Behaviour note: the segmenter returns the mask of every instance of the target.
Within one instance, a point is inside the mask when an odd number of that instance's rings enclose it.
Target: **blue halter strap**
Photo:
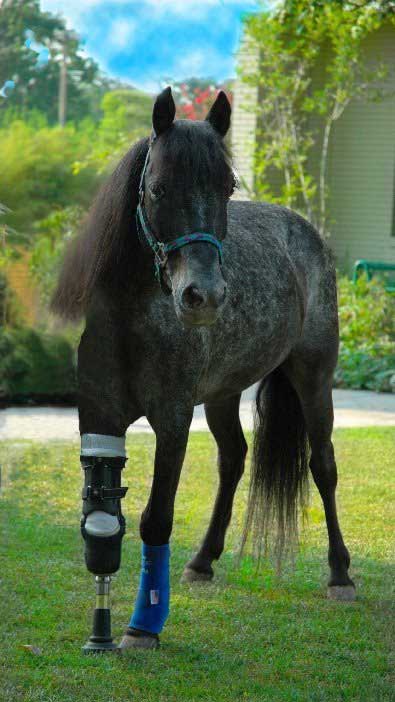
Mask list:
[[[155,139],[154,136],[149,147],[140,179],[139,192],[139,200],[136,213],[137,229],[140,239],[142,234],[154,254],[154,261],[155,275],[163,290],[162,279],[162,273],[167,263],[169,254],[189,244],[199,241],[209,243],[216,247],[219,257],[220,264],[222,264],[223,257],[222,252],[222,244],[216,237],[211,234],[203,232],[197,232],[181,236],[170,242],[166,243],[157,239],[150,229],[147,216],[144,205],[144,179],[150,156],[151,145]]]

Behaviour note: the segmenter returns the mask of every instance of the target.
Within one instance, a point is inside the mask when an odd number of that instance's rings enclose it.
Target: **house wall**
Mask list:
[[[379,102],[356,100],[351,102],[332,129],[328,157],[328,183],[330,195],[328,206],[328,227],[331,235],[329,240],[340,266],[347,269],[359,258],[388,261],[395,261],[395,221],[394,206],[395,184],[395,95]],[[249,187],[240,193],[244,200],[254,193],[254,156],[255,140],[257,119],[253,116],[254,102],[256,110],[258,99],[257,91],[236,80],[234,91],[235,112],[233,118],[232,144],[237,163],[241,165],[241,173]],[[386,25],[366,40],[364,50],[365,61],[369,67],[383,61],[388,66],[389,74],[384,88],[395,93],[395,26]],[[309,169],[318,178],[322,129],[322,120],[318,115],[312,115],[308,126],[318,134],[317,148],[313,150],[309,159]],[[251,49],[244,41],[239,52],[239,64],[244,65],[247,60],[250,73],[258,60],[257,50]],[[325,70],[325,51],[312,77],[313,86],[318,87]],[[280,173],[268,173],[273,191],[277,192],[281,184]],[[242,109],[243,91],[247,92],[250,113]]]
[[[231,136],[233,161],[242,186],[234,192],[233,199],[241,200],[250,199],[254,189],[254,156],[256,141],[256,111],[258,95],[257,87],[247,85],[238,78],[234,82],[232,113],[232,121]],[[247,65],[249,72],[254,71],[258,63],[258,50],[246,36],[242,41],[238,54],[238,62],[240,69]]]
[[[329,152],[328,177],[330,196],[329,203],[331,242],[339,262],[346,267],[352,265],[357,258],[365,258],[373,260],[395,261],[395,239],[393,227],[395,157],[395,96],[378,103],[353,100],[334,126]],[[366,40],[365,53],[367,65],[373,65],[384,60],[392,74],[386,81],[386,89],[395,91],[395,26],[385,26]]]

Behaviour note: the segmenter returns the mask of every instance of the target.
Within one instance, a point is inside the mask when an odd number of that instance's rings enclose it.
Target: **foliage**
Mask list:
[[[85,158],[83,153],[79,155],[74,164],[74,173],[78,174],[82,169],[93,168],[100,174],[112,167],[117,160],[126,152],[132,143],[149,134],[152,127],[152,98],[147,94],[135,89],[118,89],[106,93],[103,97],[101,103],[102,118],[95,135],[95,140],[89,153]]]
[[[48,304],[55,285],[62,259],[67,245],[70,240],[78,231],[83,215],[83,208],[76,206],[72,206],[59,210],[54,210],[49,216],[37,223],[36,227],[38,234],[35,238],[30,260],[30,270],[38,286],[43,302]]]
[[[153,102],[151,96],[141,91],[134,89],[119,89],[106,93],[102,99],[101,106],[103,117],[101,121],[100,130],[102,135],[112,139],[120,134],[127,134],[133,132],[137,129],[141,130],[142,134],[148,134],[152,125],[152,110]]]
[[[134,651],[127,660],[118,656],[82,656],[81,647],[90,634],[94,601],[94,580],[86,571],[79,528],[81,479],[78,442],[3,442],[0,447],[3,481],[0,505],[2,577],[4,584],[0,607],[1,622],[0,698],[17,702],[83,702],[139,700],[157,702],[393,702],[394,583],[393,552],[394,515],[393,504],[393,453],[395,431],[393,427],[338,430],[333,434],[340,479],[337,492],[342,529],[351,554],[351,575],[357,585],[358,601],[350,604],[328,601],[325,596],[327,574],[327,541],[323,505],[315,487],[294,571],[286,571],[279,581],[267,563],[259,574],[255,563],[246,556],[239,565],[235,562],[248,487],[248,467],[238,489],[224,552],[216,565],[214,583],[189,586],[180,582],[181,571],[196,549],[209,522],[216,489],[215,442],[208,432],[191,433],[177,496],[171,548],[171,609],[158,652]],[[112,583],[113,634],[118,641],[130,615],[138,586],[141,544],[138,528],[140,515],[147,502],[155,448],[155,435],[134,433],[127,440],[128,461],[123,478],[130,487],[122,506],[128,528],[123,543],[122,567]],[[22,647],[20,643],[38,647],[37,656]]]
[[[63,192],[63,203],[57,203],[53,200],[45,202],[52,205],[65,204],[63,208],[54,209],[45,217],[34,225],[35,232],[30,263],[31,271],[38,284],[43,301],[47,304],[55,284],[60,265],[67,243],[77,232],[84,216],[87,203],[87,191],[81,199],[74,196],[75,190],[79,190],[81,181],[92,184],[88,193],[107,175],[114,162],[129,148],[130,144],[150,132],[152,119],[152,100],[150,96],[137,90],[127,89],[105,93],[102,102],[103,117],[96,129],[86,120],[87,131],[84,136],[84,123],[75,132],[85,144],[85,140],[90,143],[85,150],[80,150],[77,137],[76,148],[72,150],[70,162],[70,183],[75,186],[68,197]],[[92,144],[90,136],[95,137]],[[77,202],[83,202],[84,208]],[[75,160],[71,160],[74,154]]]
[[[60,17],[40,10],[39,0],[8,0],[2,3],[0,15],[0,86],[8,79],[14,79],[16,86],[10,98],[1,100],[0,111],[16,110],[19,116],[25,116],[32,108],[37,109],[53,124],[58,118],[59,65],[63,55],[63,44],[67,47],[68,94],[67,105],[67,117],[71,120],[79,120],[88,114],[92,114],[109,82],[99,74],[97,64],[90,58],[84,58],[80,53],[81,46],[76,34],[66,29],[64,20]],[[50,60],[40,68],[36,67],[37,54],[25,46],[25,30],[32,30],[37,41],[47,47],[50,52]]]
[[[19,256],[19,247],[26,245],[27,241],[25,236],[11,227],[6,223],[5,218],[11,211],[8,207],[1,203],[0,204],[0,271],[5,269],[10,262]]]
[[[0,200],[10,205],[0,210],[4,224],[0,225],[0,268],[6,266],[18,253],[20,247],[32,249],[31,267],[44,301],[47,302],[67,240],[75,233],[95,191],[113,163],[128,148],[129,144],[150,131],[152,104],[150,96],[135,90],[118,90],[104,95],[102,103],[103,118],[97,125],[88,119],[81,121],[78,126],[69,124],[64,128],[48,125],[45,117],[37,111],[30,112],[28,120],[15,119],[7,126],[0,129],[0,151],[6,164],[0,184]]]
[[[20,318],[18,304],[14,293],[9,286],[6,273],[8,266],[20,256],[20,251],[22,246],[26,245],[26,237],[13,229],[0,219],[0,325],[12,325],[18,322]],[[0,218],[4,219],[4,215],[10,212],[9,208],[0,202]]]
[[[247,66],[241,69],[242,78],[248,83],[258,87],[260,95],[257,108],[258,122],[258,146],[256,156],[257,196],[298,208],[316,225],[322,235],[328,235],[327,214],[327,165],[329,141],[334,122],[341,116],[351,99],[382,97],[382,83],[388,67],[378,64],[370,70],[363,64],[363,41],[386,20],[388,15],[377,11],[378,3],[362,3],[357,11],[348,3],[325,0],[285,0],[271,13],[258,13],[247,19],[246,32],[260,52],[257,68]],[[280,176],[278,190],[269,185],[268,173],[271,168]],[[325,70],[318,81],[313,79],[321,60],[325,62]],[[319,163],[317,168],[311,156],[314,145],[318,149]]]
[[[5,273],[0,266],[0,326],[14,326],[18,324],[21,318],[19,306],[14,293],[10,287]]]
[[[0,328],[0,399],[15,402],[22,401],[75,401],[76,386],[74,353],[68,341],[61,336],[42,333],[25,327],[17,327],[13,329]]]
[[[18,120],[14,121],[7,127],[0,130],[0,152],[7,167],[3,169],[0,184],[0,201],[6,202],[11,211],[3,217],[7,223],[22,232],[32,232],[34,220],[45,218],[53,208],[62,208],[74,204],[87,205],[98,182],[96,170],[92,167],[87,168],[81,173],[75,174],[73,168],[77,155],[82,157],[90,152],[95,138],[95,128],[92,122],[86,120],[79,129],[70,124],[64,128],[47,126],[42,117],[39,121],[37,116],[29,122]]]
[[[339,387],[395,392],[395,296],[385,292],[384,285],[376,277],[369,281],[362,275],[355,284],[344,276],[338,282],[340,334],[340,345],[339,360],[334,383]]]

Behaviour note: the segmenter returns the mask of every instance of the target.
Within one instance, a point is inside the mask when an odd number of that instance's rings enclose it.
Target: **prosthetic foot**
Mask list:
[[[93,631],[83,649],[84,653],[100,653],[118,650],[112,638],[111,631],[110,593],[111,575],[120,568],[122,539],[125,532],[125,521],[121,511],[121,500],[127,492],[128,487],[121,487],[121,472],[126,462],[124,450],[124,438],[100,435],[83,434],[82,439],[81,463],[85,478],[84,486],[82,491],[83,511],[81,522],[81,531],[85,544],[85,560],[88,570],[95,575],[96,593],[96,602],[93,620]]]
[[[91,635],[83,648],[84,653],[100,653],[117,650],[117,646],[113,641],[111,633],[110,589],[111,576],[107,575],[95,575],[96,589],[96,602],[93,619],[93,629]]]

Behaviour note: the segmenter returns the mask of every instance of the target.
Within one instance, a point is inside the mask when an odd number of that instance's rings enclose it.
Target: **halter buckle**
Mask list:
[[[166,246],[163,242],[159,241],[156,242],[156,247],[155,254],[157,261],[158,265],[162,268],[166,265],[168,260],[168,256],[166,252]]]

